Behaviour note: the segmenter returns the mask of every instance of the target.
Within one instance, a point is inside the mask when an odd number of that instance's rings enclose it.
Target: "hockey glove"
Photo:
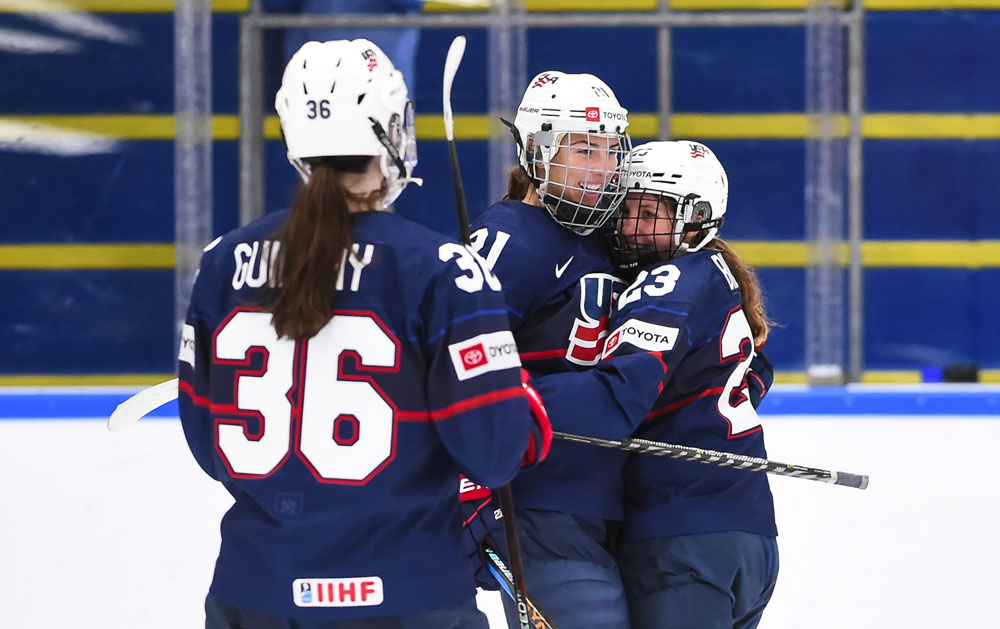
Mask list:
[[[552,439],[552,427],[541,397],[537,390],[530,383],[530,377],[528,372],[521,368],[522,384],[528,401],[535,424],[534,428],[530,434],[527,448],[522,461],[522,467],[529,467],[544,460],[550,450]]]
[[[475,484],[463,476],[460,483],[459,497],[463,523],[462,547],[469,560],[478,587],[490,590],[499,590],[498,583],[485,565],[480,550],[485,539],[498,548],[506,549],[502,525],[502,515],[498,507],[500,501],[493,498],[493,492],[488,488]]]
[[[773,367],[772,363],[762,351],[758,351],[750,364],[750,368],[747,374],[748,394],[753,407],[757,409],[773,383],[774,378]]]

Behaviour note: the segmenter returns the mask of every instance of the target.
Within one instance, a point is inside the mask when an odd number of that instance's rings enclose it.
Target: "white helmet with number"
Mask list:
[[[628,210],[623,211],[613,245],[619,267],[640,266],[700,250],[714,238],[722,224],[728,201],[728,177],[721,163],[712,150],[699,142],[684,140],[651,142],[635,147],[631,153],[631,160],[625,180],[628,207],[642,207],[642,201],[653,197],[657,202],[656,207],[666,201],[673,209],[674,220],[657,220],[651,234],[623,233],[621,227],[628,218]],[[669,236],[670,248],[652,244],[665,239],[655,237]],[[628,224],[638,231],[640,222],[633,220]]]
[[[600,79],[590,74],[569,74],[556,71],[545,71],[534,77],[525,92],[513,123],[505,122],[511,129],[516,141],[519,163],[534,185],[543,204],[558,223],[580,234],[588,234],[611,218],[624,196],[622,173],[626,170],[631,141],[626,131],[629,123],[627,110],[621,106],[610,87]],[[568,151],[571,145],[585,145],[589,147],[587,155],[568,167],[559,168],[553,173],[553,160],[562,148]]]
[[[365,39],[305,43],[292,57],[285,69],[275,102],[290,162],[307,182],[311,169],[304,160],[316,157],[366,155],[377,156],[386,182],[386,192],[381,208],[388,207],[411,180],[411,173],[417,162],[413,107],[403,76],[379,47]]]

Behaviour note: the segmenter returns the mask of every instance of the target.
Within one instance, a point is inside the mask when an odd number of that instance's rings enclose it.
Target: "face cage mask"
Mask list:
[[[700,250],[713,238],[723,223],[723,218],[705,221],[697,221],[698,214],[710,215],[712,209],[694,193],[683,197],[668,193],[646,189],[637,190],[633,188],[628,191],[628,200],[622,203],[614,232],[609,236],[612,259],[621,274],[631,277],[644,267]],[[642,218],[652,207],[656,208],[655,218]],[[693,233],[700,233],[694,244],[687,242],[688,236]],[[638,214],[638,219],[633,212],[631,199],[635,199],[635,210]]]
[[[631,140],[626,132],[564,132],[540,131],[531,135],[535,146],[526,157],[527,171],[531,174],[541,201],[557,223],[581,235],[588,235],[611,219],[624,197],[623,173],[627,171],[631,158]],[[552,163],[559,151],[565,151],[564,164]]]
[[[385,180],[383,186],[385,192],[378,209],[383,210],[392,205],[409,183],[422,184],[422,179],[409,177],[417,163],[417,147],[416,143],[414,106],[413,101],[407,101],[404,111],[403,121],[399,120],[398,114],[393,114],[389,122],[389,130],[384,129],[376,119],[369,117],[373,132],[386,151],[380,160],[380,167]]]

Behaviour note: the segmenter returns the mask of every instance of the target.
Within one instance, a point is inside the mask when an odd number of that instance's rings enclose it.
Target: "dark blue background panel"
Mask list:
[[[803,111],[805,106],[805,34],[801,27],[719,27],[715,28],[678,28],[672,30],[672,71],[673,109],[680,112],[727,113],[734,112],[776,112]],[[641,56],[653,56],[656,47],[645,49],[630,44],[626,50],[651,50]],[[643,107],[656,111],[656,97]],[[654,74],[648,78],[655,90]]]
[[[134,39],[121,43],[103,41],[61,31],[37,21],[11,15],[0,15],[0,28],[13,29],[27,35],[39,35],[60,39],[73,52],[26,54],[0,50],[0,66],[4,71],[3,84],[0,88],[0,112],[8,114],[153,113],[171,113],[174,108],[174,38],[172,14],[99,14],[95,17],[113,26]],[[236,112],[238,108],[238,17],[234,14],[216,14],[213,21],[213,103],[215,112]]]
[[[173,309],[174,275],[172,270],[158,271],[0,272],[0,295],[4,295],[4,306],[0,314],[0,327],[4,351],[0,353],[0,373],[72,373],[169,372],[175,369]]]
[[[997,61],[1000,57],[1000,11],[925,11],[921,12],[868,12],[866,34],[866,110],[873,111],[987,112],[1000,110],[1000,83],[996,75]]]
[[[656,30],[651,28],[565,28],[561,29],[532,29],[528,31],[527,80],[543,70],[557,70],[569,73],[590,73],[600,78],[612,88],[622,106],[633,113],[657,111]]]
[[[447,144],[442,141],[423,141],[418,146],[419,161],[413,175],[425,180],[422,187],[412,183],[395,203],[396,213],[454,238],[458,238],[457,216]],[[488,188],[487,170],[488,142],[466,141],[458,143],[457,147],[470,219],[474,219],[495,200],[487,200]],[[299,188],[298,177],[287,161],[283,144],[279,142],[268,142],[266,151],[267,183],[267,207],[269,212],[291,207]]]
[[[0,239],[4,242],[59,242],[174,241],[173,198],[173,143],[164,141],[120,143],[117,152],[87,156],[63,157],[26,153],[0,152],[0,171],[3,175],[5,225]]]
[[[771,268],[756,269],[763,291],[768,314],[775,324],[771,329],[765,351],[779,370],[803,370],[805,363],[804,342],[804,310],[805,306],[804,289],[805,274],[803,269]]]
[[[418,114],[442,112],[442,86],[444,61],[451,42],[456,35],[466,36],[466,52],[453,84],[451,97],[453,111],[464,113],[482,113],[488,110],[489,81],[488,66],[488,43],[487,32],[483,29],[426,29],[421,32],[416,61],[416,77],[406,77]]]
[[[1000,303],[995,295],[1000,273],[996,270],[974,272],[960,269],[867,269],[864,276],[865,314],[865,365],[867,369],[899,369],[956,364],[978,364],[983,367],[1000,365],[1000,328],[995,321]]]
[[[0,152],[0,171],[4,178],[4,216],[6,220],[0,243],[127,242],[174,242],[174,143],[167,141],[133,141],[120,143],[117,153],[70,157],[22,153]],[[216,142],[213,146],[213,234],[219,234],[234,228],[238,222],[238,146],[236,142]]]
[[[721,233],[725,238],[744,240],[802,240],[804,232],[805,143],[800,140],[709,140],[705,143],[715,151],[727,172],[730,186],[725,224]]]
[[[864,187],[865,237],[871,239],[1000,239],[1000,213],[996,212],[997,202],[995,186],[991,185],[1000,169],[1000,142],[982,140],[973,142],[960,140],[867,140],[864,145]]]

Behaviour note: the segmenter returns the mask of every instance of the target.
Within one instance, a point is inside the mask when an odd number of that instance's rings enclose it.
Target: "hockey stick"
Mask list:
[[[453,178],[461,239],[466,245],[470,244],[471,239],[466,201],[463,188],[454,134],[454,122],[451,101],[451,88],[464,54],[466,41],[464,36],[456,36],[451,44],[445,60],[442,97],[443,117]],[[505,536],[511,561],[511,577],[513,594],[518,613],[520,629],[531,629],[528,612],[519,545],[514,518],[514,509],[512,492],[509,484],[498,489],[500,507],[504,515],[503,522]]]
[[[465,51],[466,41],[465,36],[456,36],[451,44],[446,57],[443,79],[443,115],[446,139],[448,143],[453,182],[457,206],[461,240],[467,245],[470,241],[470,232],[467,208],[454,134],[454,122],[451,101],[451,91],[455,75],[460,65]]]
[[[612,440],[553,431],[553,436],[560,439],[603,447],[703,463],[713,465],[799,478],[861,489],[867,489],[869,481],[869,476],[782,463],[766,459],[731,453],[639,439]]]
[[[484,540],[482,547],[482,552],[487,569],[497,581],[503,590],[512,600],[516,600],[512,578],[512,573],[488,540]],[[525,596],[530,627],[537,629],[558,629],[553,623],[549,621],[530,597]]]
[[[869,476],[777,462],[771,460],[719,451],[638,439],[611,440],[556,431],[552,431],[555,438],[603,447],[697,462],[713,465],[811,480],[861,489],[867,489],[869,481]],[[178,397],[176,378],[141,391],[119,405],[109,419],[107,425],[109,431],[120,431],[137,421],[160,406]]]
[[[178,379],[174,378],[143,390],[118,405],[106,424],[109,431],[119,431],[126,428],[157,408],[177,398],[178,394]]]

